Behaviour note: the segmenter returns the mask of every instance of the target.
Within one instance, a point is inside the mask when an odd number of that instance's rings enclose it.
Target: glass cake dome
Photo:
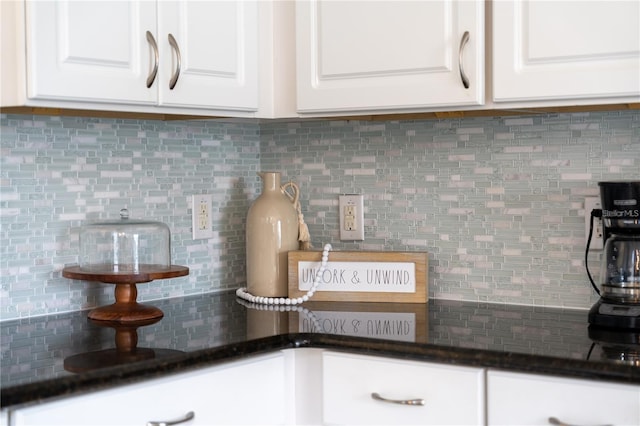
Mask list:
[[[104,221],[86,224],[80,229],[79,244],[79,266],[81,271],[104,274],[137,274],[152,271],[159,271],[171,268],[170,231],[168,226],[162,222],[130,219],[126,209],[121,209],[119,220]]]

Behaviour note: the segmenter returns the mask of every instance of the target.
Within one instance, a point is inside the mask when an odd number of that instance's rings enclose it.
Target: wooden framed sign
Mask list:
[[[311,300],[316,301],[384,302],[417,303],[426,303],[428,299],[427,277],[428,271],[428,252],[384,252],[362,251],[330,251],[327,267],[320,278],[320,285]],[[290,298],[300,297],[306,294],[315,280],[322,256],[322,251],[289,251],[288,256],[288,294]]]

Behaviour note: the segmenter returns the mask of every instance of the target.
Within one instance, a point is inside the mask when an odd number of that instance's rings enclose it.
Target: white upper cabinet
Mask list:
[[[484,2],[447,0],[431,1],[363,1],[299,0],[296,6],[297,109],[300,113],[377,111],[402,111],[440,109],[456,106],[482,105],[484,98]]]
[[[59,0],[55,1],[27,1],[25,7],[27,67],[27,104],[39,106],[41,101],[60,101],[87,107],[98,104],[127,105],[120,110],[132,110],[133,106],[146,106],[145,112],[189,113],[215,111],[255,113],[259,105],[258,70],[258,4],[254,1],[78,1]]]
[[[166,106],[182,106],[211,107],[222,109],[256,110],[258,106],[258,23],[256,3],[247,1],[203,1],[159,1],[158,6],[158,41],[160,57],[165,59],[159,71],[158,83],[159,87],[159,104]],[[171,89],[172,80],[180,70],[176,81],[175,88]],[[174,38],[174,45],[169,40],[170,36]]]
[[[536,1],[512,0],[493,2],[493,97],[495,102],[527,101],[530,106],[539,101],[562,101],[566,104],[577,103],[605,103],[640,102],[640,1]]]
[[[156,35],[156,6],[155,2],[67,1],[27,1],[26,5],[27,57],[27,91],[29,99],[51,99],[75,101],[110,102],[127,102],[143,104],[155,104],[157,99],[156,88],[147,88],[145,81],[152,68],[152,49],[145,37],[146,30]]]
[[[2,61],[0,107],[36,107],[188,115],[269,118],[360,115],[640,103],[640,2],[623,0],[561,1],[531,0],[265,0],[116,0],[1,0],[0,5]]]

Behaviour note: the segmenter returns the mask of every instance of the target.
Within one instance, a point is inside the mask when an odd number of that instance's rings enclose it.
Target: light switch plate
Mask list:
[[[364,240],[364,226],[363,195],[356,194],[340,195],[339,198],[339,210],[340,232],[340,240],[349,241],[360,241]]]

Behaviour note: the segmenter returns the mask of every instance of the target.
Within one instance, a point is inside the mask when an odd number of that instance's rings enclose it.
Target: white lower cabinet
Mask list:
[[[267,356],[263,356],[168,377],[91,393],[15,410],[9,413],[9,425],[14,426],[32,425],[63,426],[80,425],[85,426],[102,425],[109,426],[170,424],[174,421],[185,420],[184,425],[245,424],[257,425],[285,424],[289,398],[286,392],[285,355],[280,352]],[[193,420],[187,421],[189,412],[194,413]]]
[[[345,424],[389,425],[393,424],[448,425],[635,425],[640,425],[640,386],[489,370],[484,369],[306,348],[281,351],[171,376],[26,406],[1,410],[0,425],[17,426],[40,425],[54,426],[135,425],[262,425],[286,424],[323,425]]]
[[[548,425],[552,424],[567,425],[631,425],[636,426],[640,424],[640,386],[619,384],[605,382],[496,371],[487,372],[488,425]]]
[[[480,368],[462,367],[368,356],[328,352],[323,355],[323,424],[366,424],[483,425],[485,419],[484,370]],[[417,401],[424,401],[424,405],[410,405],[397,402]],[[384,401],[371,397],[375,393],[385,399],[397,401]]]

